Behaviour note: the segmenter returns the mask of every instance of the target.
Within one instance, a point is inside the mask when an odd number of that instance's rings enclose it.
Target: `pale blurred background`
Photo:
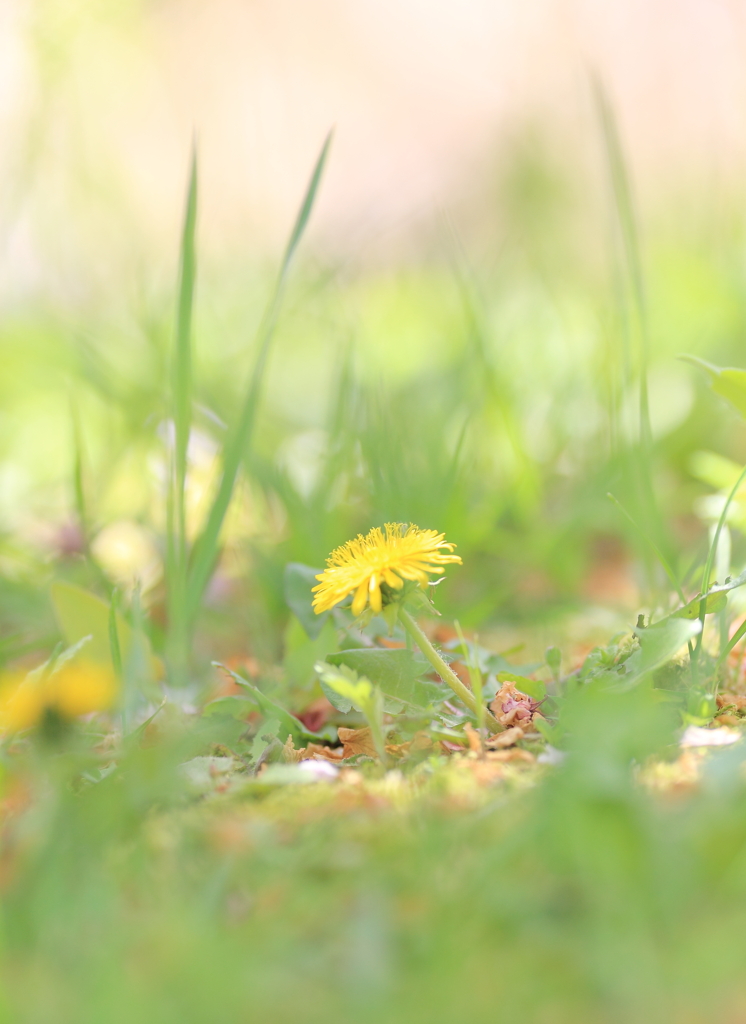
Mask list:
[[[739,181],[746,169],[746,6],[733,0],[280,0],[4,0],[0,7],[0,207],[2,294],[60,285],[82,289],[124,258],[172,259],[192,134],[198,138],[203,177],[202,244],[208,253],[279,246],[316,152],[331,125],[337,131],[314,235],[346,256],[373,248],[377,258],[403,245],[437,209],[464,202],[489,181],[502,150],[530,125],[538,125],[565,158],[597,160],[588,73],[598,72],[612,96],[644,199]]]

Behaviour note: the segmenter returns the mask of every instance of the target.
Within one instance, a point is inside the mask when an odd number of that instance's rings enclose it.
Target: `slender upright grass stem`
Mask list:
[[[477,729],[480,735],[480,740],[483,755],[484,751],[484,716],[485,708],[483,697],[482,674],[470,652],[459,622],[455,620],[454,624],[465,659],[469,673],[472,692],[476,701],[476,709]]]
[[[644,541],[648,544],[656,556],[683,604],[687,602],[677,575],[674,571],[668,560],[653,539],[643,529],[630,514],[617,498],[610,492],[606,495],[619,509],[631,524]]]
[[[721,512],[714,535],[710,544],[701,582],[701,592],[704,596],[700,604],[700,613],[699,617],[702,628],[698,635],[692,660],[693,668],[696,678],[696,668],[702,644],[704,629],[707,602],[706,595],[710,585],[710,579],[722,530],[725,523],[729,509],[739,489],[746,478],[746,468],[745,466],[731,490]],[[718,662],[718,668],[737,641],[736,639],[729,645],[725,646]]]
[[[479,719],[480,713],[474,694],[463,684],[456,674],[446,663],[436,650],[420,627],[404,607],[400,605],[399,614],[399,620],[412,639],[440,677],[453,691],[466,707]],[[495,731],[502,731],[503,727],[487,708],[483,708],[484,721]]]
[[[746,634],[746,620],[744,620],[732,637],[724,647],[720,654],[716,664],[714,677],[715,679],[715,693],[717,690],[717,676],[722,666],[730,652]]]

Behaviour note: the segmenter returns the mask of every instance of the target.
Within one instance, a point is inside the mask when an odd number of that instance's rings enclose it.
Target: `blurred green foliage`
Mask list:
[[[554,765],[502,773],[491,789],[435,753],[410,769],[348,785],[301,783],[292,764],[265,778],[244,771],[291,733],[317,737],[287,715],[315,695],[314,664],[340,646],[333,617],[310,639],[287,603],[287,566],[320,566],[333,547],[372,525],[401,520],[444,531],[465,562],[437,592],[438,607],[470,627],[545,622],[597,600],[587,583],[596,570],[632,566],[647,613],[672,611],[668,581],[650,552],[658,547],[688,597],[697,591],[713,514],[696,514],[698,500],[731,486],[746,455],[744,425],[677,354],[687,352],[721,366],[743,363],[743,226],[734,205],[722,222],[697,228],[674,207],[645,220],[638,250],[612,130],[606,124],[617,203],[609,233],[582,209],[583,186],[532,129],[505,155],[476,227],[445,225],[430,249],[392,268],[308,250],[290,277],[251,431],[239,430],[276,277],[255,255],[199,263],[190,337],[182,288],[179,372],[173,365],[176,289],[142,270],[107,294],[83,287],[6,302],[0,311],[0,659],[9,666],[35,665],[63,639],[49,595],[54,582],[83,586],[109,601],[114,591],[147,665],[148,643],[172,670],[165,686],[124,669],[123,741],[96,723],[2,748],[0,895],[0,1017],[25,1024],[269,1020],[438,1021],[457,1017],[552,1024],[740,1020],[745,1008],[743,943],[746,840],[742,744],[709,757],[699,789],[676,801],[640,784],[646,772],[674,770],[682,707],[691,721],[708,723],[716,704],[676,661],[667,665],[666,690],[653,688],[649,674],[694,635],[696,619],[672,619],[657,634],[641,625],[640,652],[614,645],[592,653],[582,673],[561,685],[559,651],[552,654]],[[175,671],[168,631],[191,565],[186,552],[205,527],[226,437],[236,438],[237,481],[221,536],[224,547],[195,626],[181,624],[195,657]],[[195,706],[214,684],[210,661],[251,664],[256,685],[234,674],[244,692],[218,697],[200,717]],[[64,36],[38,22],[50,90],[64,67]],[[717,550],[717,569],[741,568],[746,554],[737,519],[729,559]],[[118,615],[98,603],[94,645],[105,647]],[[239,745],[248,703],[263,715],[247,753]],[[648,385],[650,438],[640,438],[640,384]],[[604,688],[628,656],[633,688]],[[378,689],[367,715],[380,731],[384,705]],[[174,449],[184,490],[169,500]],[[637,528],[605,496],[612,491]],[[347,662],[372,659],[348,649]]]
[[[407,781],[396,773],[366,786],[246,784],[222,795],[211,785],[200,803],[187,796],[180,763],[197,752],[207,736],[203,726],[171,714],[156,743],[132,750],[102,781],[81,751],[46,751],[44,766],[25,763],[24,781],[36,801],[32,814],[8,819],[3,860],[3,1019],[33,1022],[204,1021],[219,1019],[325,1020],[343,1014],[362,1020],[443,1020],[457,1014],[509,1021],[700,1021],[738,1019],[743,996],[744,797],[742,747],[731,748],[708,762],[701,793],[677,801],[649,794],[638,784],[631,767],[665,751],[673,739],[674,717],[646,688],[613,695],[591,686],[578,689],[562,710],[570,730],[566,763],[532,790],[516,775],[493,790],[477,790],[469,771],[456,772],[430,759]],[[12,775],[5,780],[5,799],[20,799]]]

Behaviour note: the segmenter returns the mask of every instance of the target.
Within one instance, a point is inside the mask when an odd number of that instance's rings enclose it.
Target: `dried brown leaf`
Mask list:
[[[734,707],[740,711],[746,709],[746,696],[728,692],[717,694],[716,699],[717,703],[720,708],[727,707]]]
[[[525,732],[522,727],[514,726],[501,733],[496,734],[488,738],[486,745],[489,749],[506,748],[513,746],[520,740],[524,738]]]
[[[300,760],[305,760],[317,758],[322,758],[332,762],[337,762],[343,759],[345,755],[341,748],[330,748],[320,744],[310,742],[301,752],[302,755]]]
[[[464,733],[465,733],[470,751],[474,753],[481,754],[482,750],[482,739],[478,730],[477,730],[467,722],[464,727]]]
[[[297,749],[294,747],[294,743],[292,735],[289,735],[283,747],[282,754],[282,760],[286,763],[298,763],[302,758],[306,748]]]
[[[411,740],[398,744],[390,744],[386,746],[386,752],[391,756],[397,758],[402,758],[416,752],[422,752],[431,750],[433,746],[433,742],[430,736],[424,731],[418,731]]]
[[[343,745],[343,758],[347,759],[354,756],[364,755],[376,758],[377,753],[370,728],[354,729],[339,727],[338,732],[339,738]]]

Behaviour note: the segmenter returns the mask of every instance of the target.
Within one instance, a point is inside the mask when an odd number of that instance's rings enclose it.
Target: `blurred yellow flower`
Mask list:
[[[111,671],[102,666],[90,661],[68,663],[48,679],[46,686],[47,694],[47,706],[52,707],[64,718],[70,719],[110,708],[114,702],[116,695],[116,684],[114,675]]]
[[[352,615],[359,616],[369,603],[374,613],[380,612],[382,607],[382,583],[394,590],[400,590],[406,581],[414,581],[424,588],[429,581],[429,574],[442,574],[442,566],[449,563],[461,563],[460,557],[451,553],[455,545],[445,542],[444,534],[431,530],[422,530],[413,524],[405,528],[400,524],[388,524],[383,529],[374,528],[365,537],[361,535],[336,549],[327,560],[327,568],[316,577],[320,582],[313,590],[315,595],[313,605],[316,615],[332,608],[353,592]]]
[[[111,707],[116,697],[116,682],[113,674],[109,669],[90,661],[67,662],[57,671],[45,678],[24,677],[19,674],[8,674],[0,678],[0,732],[13,733],[37,726],[47,711],[54,712],[62,718],[68,720]]]
[[[37,682],[25,679],[22,675],[7,674],[0,681],[0,732],[17,732],[34,726],[41,718],[44,708],[44,701],[40,686]]]

